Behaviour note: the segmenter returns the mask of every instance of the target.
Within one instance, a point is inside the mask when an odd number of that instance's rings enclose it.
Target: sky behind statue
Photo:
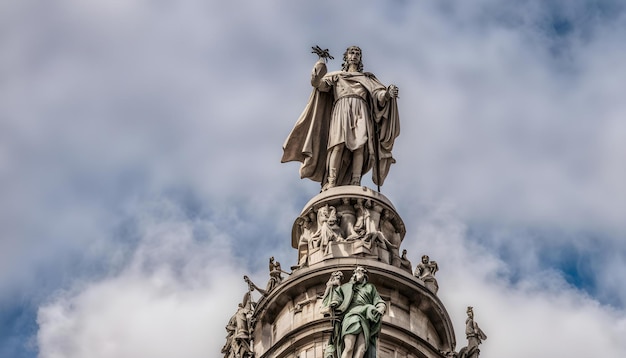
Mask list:
[[[30,358],[39,357],[210,357],[219,353],[226,335],[225,326],[248,287],[240,278],[247,273],[254,282],[267,281],[267,259],[272,255],[286,267],[297,264],[297,253],[289,246],[290,228],[303,205],[320,190],[317,183],[296,178],[297,163],[280,164],[281,147],[310,92],[311,45],[321,44],[336,55],[354,43],[363,49],[366,70],[371,69],[383,83],[396,83],[401,90],[402,133],[394,147],[395,163],[383,187],[408,227],[403,246],[414,265],[424,253],[437,260],[439,295],[451,314],[459,347],[464,340],[465,307],[472,305],[489,340],[481,346],[481,357],[626,357],[626,287],[620,278],[626,277],[625,101],[626,17],[623,1],[600,0],[460,1],[319,1],[304,5],[299,2],[187,1],[178,2],[23,0],[1,5],[0,161],[0,357]],[[362,184],[374,187],[366,176]]]

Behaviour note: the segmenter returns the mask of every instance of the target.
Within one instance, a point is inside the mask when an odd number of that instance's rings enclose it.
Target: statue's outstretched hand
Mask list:
[[[399,98],[398,93],[399,95],[399,90],[397,86],[393,84],[391,84],[387,89],[387,97],[390,98]]]
[[[312,53],[314,53],[318,55],[321,60],[322,58],[325,62],[328,59],[334,59],[334,57],[329,53],[329,49],[322,49],[317,45],[312,47]]]

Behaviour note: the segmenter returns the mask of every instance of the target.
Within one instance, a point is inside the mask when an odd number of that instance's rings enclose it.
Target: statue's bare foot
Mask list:
[[[329,182],[327,183],[323,186],[321,190],[322,192],[327,190],[336,186],[336,185]]]

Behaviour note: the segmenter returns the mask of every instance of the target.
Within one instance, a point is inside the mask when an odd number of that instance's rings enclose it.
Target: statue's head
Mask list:
[[[386,208],[383,212],[383,219],[391,221],[395,216],[393,212],[387,209]]]
[[[332,273],[331,277],[340,281],[343,279],[343,273],[340,271],[336,271]]]
[[[351,46],[346,49],[343,58],[342,70],[347,71],[352,63],[355,65],[358,72],[363,72],[362,54],[361,49],[357,46]]]
[[[467,309],[467,313],[468,317],[473,318],[473,308],[472,306],[468,306]]]
[[[331,206],[328,215],[328,224],[332,226],[336,224],[338,220],[338,219],[335,208]]]
[[[366,282],[368,281],[367,270],[361,266],[357,266],[354,271],[353,274],[352,278],[352,282]]]
[[[296,220],[297,224],[301,226],[301,227],[305,229],[309,229],[311,227],[312,221],[311,223],[311,218],[307,215],[308,216],[298,217]]]
[[[427,255],[423,255],[422,258],[422,263],[426,264],[427,263],[429,262],[429,256]]]

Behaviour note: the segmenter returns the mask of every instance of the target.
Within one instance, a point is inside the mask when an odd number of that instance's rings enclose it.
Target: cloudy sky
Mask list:
[[[0,357],[56,358],[217,357],[224,342],[226,323],[246,289],[244,273],[263,285],[267,277],[267,257],[274,255],[286,268],[296,263],[297,253],[290,246],[290,226],[306,202],[320,190],[317,183],[299,179],[297,163],[280,164],[281,146],[310,95],[309,73],[316,59],[309,47],[318,44],[339,58],[346,47],[355,44],[363,49],[365,69],[400,88],[399,106],[402,129],[394,150],[396,161],[381,191],[393,202],[408,228],[403,245],[414,264],[423,253],[438,261],[439,296],[448,309],[457,333],[457,349],[464,345],[465,306],[473,305],[477,320],[489,337],[481,347],[483,357],[625,357],[626,353],[626,64],[626,10],[621,0],[585,0],[277,1],[19,0],[0,3]],[[342,62],[336,58],[328,67],[337,70]]]

